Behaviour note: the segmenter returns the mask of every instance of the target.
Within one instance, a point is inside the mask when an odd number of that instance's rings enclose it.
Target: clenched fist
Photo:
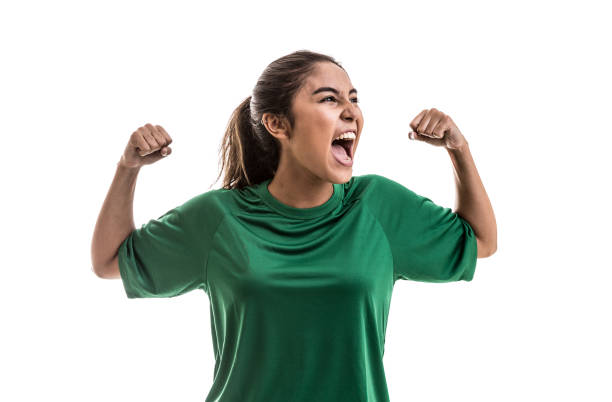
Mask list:
[[[124,152],[119,163],[120,165],[131,168],[138,168],[144,165],[151,164],[163,158],[171,153],[171,149],[168,145],[172,143],[172,139],[162,126],[158,125],[154,125],[147,123],[132,133]]]
[[[467,144],[467,141],[451,118],[451,117],[434,108],[426,109],[419,113],[411,122],[410,126],[413,131],[409,132],[409,139],[423,141],[435,146],[443,146],[447,149],[451,150],[460,148]]]

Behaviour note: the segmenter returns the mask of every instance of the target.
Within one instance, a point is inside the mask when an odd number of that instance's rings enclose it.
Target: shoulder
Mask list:
[[[220,221],[227,215],[229,206],[231,204],[230,199],[232,197],[231,190],[221,188],[207,191],[194,196],[183,203],[176,208],[184,221],[189,222],[196,228],[206,228],[208,229],[215,228]]]
[[[415,219],[419,216],[423,216],[425,204],[431,202],[428,198],[420,195],[397,181],[381,175],[373,174],[366,174],[368,175],[356,176],[347,191],[347,196],[352,199],[359,199],[362,204],[376,217],[380,220],[391,225],[397,224],[397,219],[402,219],[406,221]]]
[[[418,195],[414,192],[400,183],[387,177],[376,174],[364,174],[366,175],[353,176],[350,181],[346,183],[346,188],[347,194],[350,193],[363,197],[383,198],[387,196],[396,197],[418,197]]]
[[[204,207],[209,208],[217,206],[221,206],[227,198],[231,196],[229,193],[232,190],[222,189],[213,189],[196,195],[189,199],[180,206],[184,209],[195,210],[200,209]]]

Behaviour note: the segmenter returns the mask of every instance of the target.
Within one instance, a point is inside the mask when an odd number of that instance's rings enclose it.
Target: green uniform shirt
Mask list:
[[[239,190],[216,189],[198,195],[131,233],[119,247],[119,267],[127,298],[174,297],[196,289],[203,289],[209,297],[212,339],[215,361],[213,383],[205,401],[228,402],[381,402],[389,400],[383,362],[386,325],[394,281],[401,279],[429,282],[471,281],[477,262],[476,237],[470,225],[457,214],[383,176],[368,174],[353,177],[346,183],[333,185],[334,193],[324,204],[311,208],[295,208],[282,203],[269,193],[267,186],[271,179]]]

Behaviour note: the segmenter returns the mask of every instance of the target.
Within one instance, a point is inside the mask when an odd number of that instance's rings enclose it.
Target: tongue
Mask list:
[[[348,159],[348,155],[344,147],[340,145],[336,144],[332,144],[332,152],[335,157],[340,161],[345,161]]]

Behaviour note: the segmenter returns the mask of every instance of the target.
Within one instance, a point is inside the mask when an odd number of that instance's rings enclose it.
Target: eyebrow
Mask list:
[[[320,88],[319,88],[312,93],[312,95],[314,95],[318,93],[327,91],[335,93],[337,95],[339,95],[339,91],[334,88],[330,87],[322,87]],[[355,88],[351,88],[353,89],[349,90],[349,96],[352,92],[353,93],[357,94],[357,90]]]

